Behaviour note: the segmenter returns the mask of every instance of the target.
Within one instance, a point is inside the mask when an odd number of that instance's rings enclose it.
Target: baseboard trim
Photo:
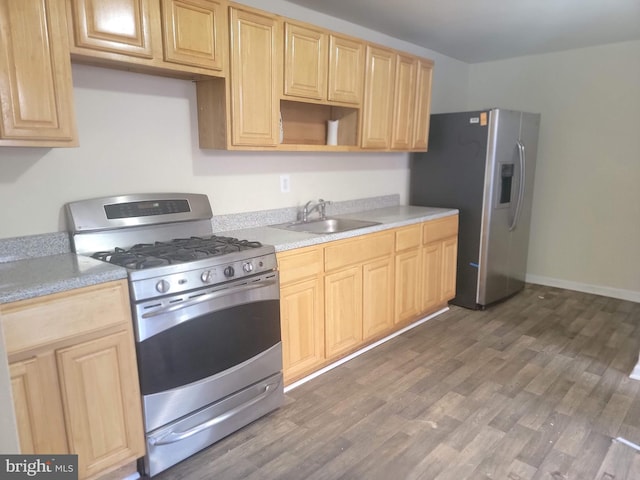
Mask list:
[[[525,282],[536,284],[560,288],[610,297],[640,303],[640,292],[633,291],[597,285],[587,284],[560,279],[542,276],[527,274],[525,278]]]
[[[319,370],[297,381],[292,383],[284,388],[285,393],[321,375],[374,348],[402,334],[403,333],[416,327],[449,310],[449,306],[444,308],[433,313],[377,341],[331,364],[326,366]]]

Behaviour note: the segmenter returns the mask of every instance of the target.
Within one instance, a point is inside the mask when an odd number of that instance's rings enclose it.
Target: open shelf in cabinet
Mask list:
[[[359,143],[358,121],[359,109],[354,108],[301,102],[286,100],[280,100],[280,112],[282,117],[283,131],[283,140],[280,146],[284,148],[298,146],[317,146],[317,149],[336,150],[342,150],[346,147],[358,147]],[[327,134],[327,124],[328,120],[338,120],[337,146],[326,146]]]

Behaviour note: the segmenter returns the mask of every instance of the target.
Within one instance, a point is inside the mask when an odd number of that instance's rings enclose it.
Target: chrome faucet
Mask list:
[[[305,205],[302,211],[302,222],[308,222],[309,220],[308,218],[311,213],[317,210],[319,214],[319,218],[323,221],[326,217],[326,205],[331,203],[330,201],[326,201],[320,198],[317,203],[311,207],[313,200],[308,201]]]

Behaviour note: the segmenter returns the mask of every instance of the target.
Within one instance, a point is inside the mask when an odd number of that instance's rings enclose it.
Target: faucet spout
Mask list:
[[[326,201],[320,198],[315,205],[311,206],[313,204],[313,200],[308,201],[305,205],[302,210],[302,221],[306,223],[309,221],[309,216],[312,212],[317,211],[320,219],[326,219],[326,205],[331,203],[330,201]]]

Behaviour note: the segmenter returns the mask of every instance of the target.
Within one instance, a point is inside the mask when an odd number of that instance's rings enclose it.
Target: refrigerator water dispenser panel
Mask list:
[[[499,199],[500,207],[510,203],[511,199],[512,180],[514,175],[514,163],[508,163],[506,164],[501,164],[500,170],[501,172],[501,177]]]

